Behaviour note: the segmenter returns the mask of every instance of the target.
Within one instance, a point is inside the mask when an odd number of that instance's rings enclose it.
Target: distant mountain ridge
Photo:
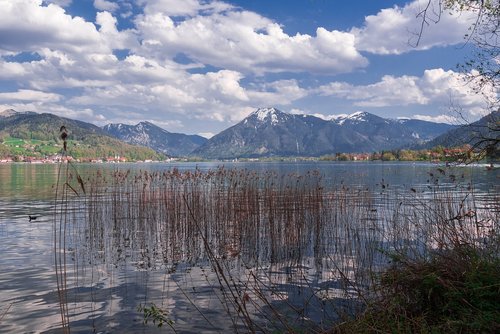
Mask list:
[[[11,109],[7,109],[1,112],[0,113],[0,117],[8,117],[18,115],[33,115],[38,113],[36,113],[31,111],[19,112],[15,110]]]
[[[447,132],[426,143],[423,147],[428,148],[439,146],[449,147],[460,146],[466,144],[473,146],[478,145],[480,149],[487,144],[491,145],[491,149],[497,150],[493,155],[500,156],[499,150],[500,132],[500,110],[496,110],[475,122],[458,127]]]
[[[366,134],[372,137],[383,136],[387,137],[393,135],[405,137],[409,141],[425,142],[431,140],[437,136],[456,127],[456,126],[444,123],[438,123],[414,119],[392,119],[384,118],[365,112],[358,111],[349,115],[343,115],[332,118],[333,121],[340,125],[346,126],[355,130],[361,133]]]
[[[109,124],[104,126],[103,129],[107,134],[131,144],[146,146],[158,152],[171,156],[179,157],[180,156],[186,156],[198,147],[205,143],[207,139],[197,135],[189,135],[178,133],[172,133],[157,126],[149,122],[141,122],[135,125],[117,124]]]
[[[49,113],[21,112],[17,112],[13,110],[6,110],[0,114],[0,131],[3,131],[14,137],[23,138],[33,137],[34,139],[47,140],[58,140],[60,127],[63,125],[71,132],[71,139],[78,140],[83,140],[91,135],[108,136],[103,130],[94,124],[62,117]]]
[[[315,116],[285,113],[275,108],[260,108],[239,123],[223,131],[210,139],[204,144],[192,152],[193,155],[205,158],[224,159],[244,157],[281,156],[318,156],[328,154],[358,152],[369,152],[401,148],[424,142],[433,138],[455,127],[451,125],[422,121],[402,121],[387,119],[365,112],[359,112],[326,120]]]
[[[351,151],[353,146],[361,144],[368,144],[366,139],[359,135],[350,135],[338,125],[313,116],[288,114],[273,108],[261,108],[254,112],[242,121],[214,136],[199,148],[192,152],[192,155],[205,158],[224,159],[244,157],[283,156],[317,156],[334,151]]]
[[[365,112],[358,112],[348,115],[341,115],[325,119],[309,115],[285,113],[275,108],[259,108],[240,122],[226,129],[209,139],[200,136],[172,133],[149,122],[141,122],[135,125],[117,124],[109,124],[101,128],[89,123],[63,118],[50,114],[39,114],[32,112],[17,112],[10,110],[0,111],[0,133],[7,133],[14,137],[34,137],[42,139],[58,139],[58,126],[65,125],[72,130],[72,138],[88,143],[93,135],[93,142],[107,142],[119,146],[124,142],[135,145],[145,146],[169,156],[178,157],[197,157],[211,159],[230,159],[246,157],[299,156],[315,157],[340,153],[371,152],[396,149],[420,147],[450,130],[456,129],[453,125],[416,120],[397,120],[384,118]],[[110,139],[103,140],[95,137]]]
[[[165,157],[146,147],[131,145],[110,136],[99,127],[93,124],[77,120],[57,116],[49,113],[19,112],[10,109],[0,113],[0,140],[7,136],[20,139],[45,141],[44,145],[53,145],[62,144],[59,138],[61,126],[65,126],[69,134],[68,138],[71,142],[68,146],[68,154],[78,158],[106,158],[112,156],[118,156],[133,160],[160,159]]]
[[[457,128],[457,126],[444,123],[438,123],[426,121],[415,119],[399,119],[396,121],[404,125],[408,128],[412,130],[413,134],[412,135],[421,140],[427,142],[446,132]]]

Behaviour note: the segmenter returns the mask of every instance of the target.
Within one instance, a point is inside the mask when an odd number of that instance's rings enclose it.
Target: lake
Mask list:
[[[472,228],[470,223],[480,221],[484,229],[497,227],[499,211],[499,172],[480,165],[446,167],[428,163],[336,162],[198,163],[76,164],[69,167],[56,165],[0,164],[0,332],[153,333],[167,330],[183,333],[216,333],[254,330],[258,332],[306,328],[323,329],[360,307],[356,292],[369,288],[369,273],[383,267],[388,259],[376,249],[393,249],[403,245],[418,253],[434,247],[436,226],[443,212],[454,216],[462,229]],[[163,310],[145,324],[144,307],[150,311],[153,304]],[[479,240],[485,232],[475,226],[470,240]],[[156,326],[160,319],[164,320],[163,329]]]

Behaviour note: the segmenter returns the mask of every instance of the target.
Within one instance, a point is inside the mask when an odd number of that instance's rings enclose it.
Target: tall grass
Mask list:
[[[437,177],[424,189],[391,190],[383,181],[376,189],[325,183],[318,172],[282,175],[271,172],[257,173],[252,170],[219,168],[205,172],[198,170],[182,172],[175,168],[167,171],[116,171],[110,174],[99,172],[85,180],[84,217],[61,212],[60,216],[78,221],[79,257],[85,258],[85,263],[131,263],[139,270],[165,271],[165,280],[171,279],[174,273],[188,276],[193,267],[201,267],[206,285],[211,289],[220,310],[226,312],[229,325],[234,331],[252,332],[295,331],[321,332],[364,309],[369,299],[377,295],[375,287],[381,272],[397,259],[430,258],[434,252],[443,252],[459,244],[482,248],[498,230],[498,210],[479,208],[472,188],[454,183],[442,187]],[[179,286],[187,300],[207,322],[208,327],[212,326],[203,306],[198,304],[195,284],[189,288]],[[63,323],[69,317],[68,310],[64,309]],[[56,255],[65,245],[57,244]],[[161,316],[176,311],[168,308]],[[59,235],[64,236],[65,232],[59,228]],[[58,264],[66,268],[60,258]]]
[[[60,138],[63,142],[62,157],[61,163],[58,165],[57,180],[55,186],[53,227],[54,266],[57,284],[57,289],[61,318],[61,325],[64,333],[70,333],[70,313],[68,307],[68,298],[67,255],[67,239],[70,229],[71,221],[75,220],[75,210],[78,206],[78,201],[72,200],[72,195],[80,196],[79,189],[82,195],[85,193],[85,187],[83,181],[74,167],[67,158],[67,141],[68,133],[65,126],[61,126],[60,131]]]

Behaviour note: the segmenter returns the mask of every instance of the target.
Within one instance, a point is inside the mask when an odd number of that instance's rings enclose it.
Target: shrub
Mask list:
[[[409,260],[405,257],[394,257],[394,264],[381,274],[377,290],[377,298],[368,305],[366,311],[356,319],[341,324],[332,331],[336,333],[367,332],[400,333],[491,333],[500,331],[500,262],[498,254],[466,245],[460,245],[451,250],[433,253],[428,259]]]

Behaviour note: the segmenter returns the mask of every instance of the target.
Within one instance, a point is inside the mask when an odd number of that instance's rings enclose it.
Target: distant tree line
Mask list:
[[[469,161],[474,154],[470,145],[464,145],[460,147],[450,148],[446,148],[442,146],[438,146],[432,149],[412,150],[407,149],[395,150],[386,150],[378,152],[368,153],[338,153],[334,155],[327,155],[320,157],[320,160],[325,161],[406,161],[447,161],[451,162],[462,161]]]

